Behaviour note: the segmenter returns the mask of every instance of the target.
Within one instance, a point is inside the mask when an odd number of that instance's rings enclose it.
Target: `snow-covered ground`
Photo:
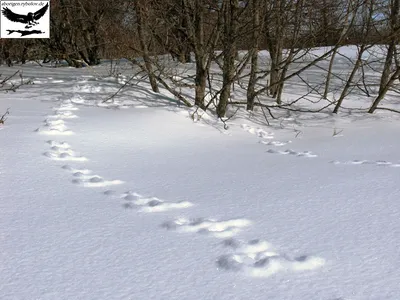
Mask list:
[[[241,110],[228,123],[228,130],[207,113],[194,123],[192,119],[193,110],[180,106],[171,98],[153,94],[143,81],[112,102],[102,103],[120,87],[118,80],[106,76],[108,67],[78,69],[42,67],[29,65],[23,67],[24,77],[33,79],[34,84],[21,87],[17,93],[0,94],[0,114],[10,107],[10,114],[4,125],[0,125],[0,300],[57,299],[138,299],[216,299],[375,300],[400,299],[400,196],[399,117],[392,113],[380,112],[374,115],[349,114],[346,109],[341,115],[290,113],[266,126],[261,111],[251,115]],[[9,74],[21,67],[2,68],[0,73]]]

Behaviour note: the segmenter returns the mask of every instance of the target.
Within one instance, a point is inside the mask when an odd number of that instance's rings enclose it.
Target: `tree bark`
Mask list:
[[[251,58],[251,66],[249,79],[247,91],[247,104],[246,109],[253,111],[254,109],[254,103],[256,94],[255,93],[255,87],[257,82],[258,60],[258,53],[261,24],[260,23],[260,14],[261,9],[260,5],[259,0],[252,0],[251,3],[252,25],[253,29],[252,38],[252,46],[250,50],[249,50]]]
[[[387,53],[385,60],[384,67],[381,78],[379,92],[377,98],[375,99],[368,112],[373,113],[379,104],[386,94],[393,82],[399,77],[400,71],[399,72],[400,66],[396,63],[396,69],[394,73],[390,76],[392,64],[395,57],[396,51],[396,46],[399,41],[399,32],[398,34],[400,19],[399,21],[400,13],[400,0],[392,0],[390,4],[391,5],[390,22],[391,31],[390,34],[391,35],[388,48]]]
[[[228,102],[230,97],[231,91],[231,87],[234,79],[235,73],[235,60],[237,53],[237,48],[236,46],[238,30],[238,0],[225,0],[224,7],[224,26],[223,49],[224,56],[223,63],[223,84],[217,108],[217,114],[220,118],[225,116]]]
[[[361,65],[362,61],[362,56],[365,50],[365,46],[363,44],[359,49],[359,53],[358,53],[356,62],[355,63],[351,73],[344,87],[336,105],[333,111],[333,113],[338,113],[339,109],[341,106],[344,99],[348,94],[348,91],[350,88],[356,73]]]
[[[325,85],[324,93],[323,95],[323,99],[327,99],[327,96],[329,92],[331,79],[333,66],[334,64],[334,60],[336,56],[337,52],[337,49],[335,49],[335,50],[332,54],[332,56],[330,60],[328,69],[327,74]]]
[[[140,2],[143,0],[135,0],[135,4],[137,19],[137,25],[140,44],[143,58],[146,70],[148,74],[151,87],[154,92],[159,93],[159,90],[156,78],[153,72],[153,68],[150,57],[148,49],[145,28],[145,24],[147,21],[144,15],[144,11],[143,4]]]

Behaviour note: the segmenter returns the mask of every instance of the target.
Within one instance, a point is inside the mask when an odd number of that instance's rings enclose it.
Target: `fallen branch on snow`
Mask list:
[[[6,117],[9,113],[9,107],[4,114],[0,117],[0,124],[3,124],[4,126],[4,124],[7,119]]]

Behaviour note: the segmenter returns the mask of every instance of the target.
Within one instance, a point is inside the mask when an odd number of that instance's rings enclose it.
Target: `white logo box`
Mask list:
[[[24,38],[50,38],[50,0],[32,0],[30,1],[0,1],[0,38],[15,38],[19,39]]]

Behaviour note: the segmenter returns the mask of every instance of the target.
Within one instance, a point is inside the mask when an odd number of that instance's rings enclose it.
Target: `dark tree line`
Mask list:
[[[361,89],[367,97],[373,97],[369,113],[375,112],[380,102],[398,81],[400,70],[398,47],[400,34],[399,0],[167,0],[163,1],[149,0],[122,0],[108,1],[86,0],[60,0],[51,2],[51,38],[39,40],[2,40],[0,55],[2,62],[10,65],[31,60],[39,61],[62,60],[75,67],[98,64],[101,58],[128,58],[148,76],[153,92],[159,92],[160,85],[187,105],[195,105],[203,109],[214,108],[219,118],[224,118],[230,104],[245,105],[248,110],[253,110],[255,106],[284,108],[291,106],[282,99],[286,83],[295,78],[300,79],[311,92],[326,100],[333,91],[332,82],[340,82],[340,91],[335,84],[337,99],[330,99],[334,114],[339,111],[346,96]],[[168,55],[179,64],[193,63],[195,70],[191,82],[183,84],[176,81],[160,58],[164,55]],[[350,70],[346,77],[334,72],[335,60],[340,54],[338,49],[345,45],[357,45],[358,52],[356,58],[348,58]],[[324,71],[324,82],[316,88],[302,75],[312,68],[318,68]],[[365,73],[369,69],[379,70],[380,74],[379,91],[372,93],[366,82]],[[384,49],[384,61],[372,61],[365,60],[365,54],[378,45]],[[247,92],[244,101],[232,101],[232,92],[236,85]],[[310,52],[312,47],[330,46],[323,53],[316,55]],[[193,101],[182,94],[181,88],[193,88]],[[262,61],[259,54],[263,50],[267,50],[268,62]],[[218,71],[212,68],[213,64],[218,66]]]

